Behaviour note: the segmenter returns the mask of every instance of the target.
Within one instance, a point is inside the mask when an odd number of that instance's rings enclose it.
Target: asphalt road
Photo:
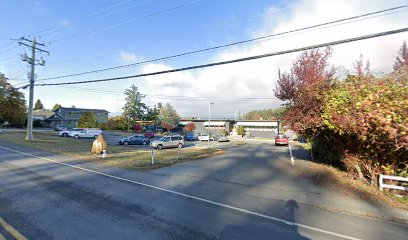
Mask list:
[[[312,184],[279,172],[278,166],[288,164],[287,148],[263,144],[252,144],[228,147],[225,154],[208,159],[189,162],[149,172],[140,172],[109,168],[91,162],[77,161],[65,157],[7,143],[0,141],[0,226],[0,234],[6,238],[13,239],[14,234],[20,233],[29,239],[405,239],[408,235],[408,225],[367,218],[357,212],[370,211],[392,215],[392,212],[371,204],[351,199],[334,192],[328,192]],[[355,214],[343,214],[338,209],[355,210]],[[10,232],[10,226],[16,230]]]

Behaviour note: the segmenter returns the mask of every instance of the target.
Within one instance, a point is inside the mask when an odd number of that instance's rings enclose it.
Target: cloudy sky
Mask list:
[[[45,80],[44,79],[117,66],[169,56],[283,32],[308,26],[408,4],[408,1],[360,0],[314,0],[292,1],[260,0],[255,1],[241,0],[118,0],[84,1],[18,0],[2,2],[0,30],[0,72],[5,73],[16,86],[22,86],[27,80],[28,65],[20,61],[19,54],[24,53],[30,54],[29,50],[11,39],[36,37],[51,54],[40,54],[47,62],[46,67],[38,67],[36,71],[38,82],[47,83],[70,82],[115,77],[166,70],[269,53],[406,27],[408,14],[407,8],[343,23],[290,34],[251,43],[168,60],[71,77]],[[219,118],[233,118],[236,111],[245,112],[252,110],[277,107],[282,103],[274,98],[273,91],[277,78],[278,69],[288,70],[299,52],[279,56],[215,67],[142,78],[136,78],[111,82],[52,87],[36,87],[35,98],[40,98],[48,109],[56,103],[68,106],[106,109],[114,114],[119,114],[124,103],[123,90],[134,84],[147,96],[145,100],[151,106],[159,102],[172,104],[182,117],[208,117],[208,102],[212,101],[212,116]],[[399,47],[408,37],[408,32],[395,35],[335,46],[331,63],[339,69],[339,76],[352,69],[353,64],[361,55],[370,60],[373,71],[386,73],[390,71]],[[22,90],[27,96],[28,90]]]

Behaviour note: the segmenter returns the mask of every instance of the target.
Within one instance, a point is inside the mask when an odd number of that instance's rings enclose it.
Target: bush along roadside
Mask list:
[[[408,103],[408,50],[405,41],[400,50],[395,63],[393,72],[380,78],[376,78],[371,74],[368,61],[365,65],[361,57],[355,64],[355,75],[349,75],[343,80],[334,80],[335,70],[328,62],[332,52],[331,48],[313,50],[302,53],[294,63],[289,73],[279,73],[279,77],[275,95],[281,100],[286,102],[282,120],[285,125],[299,134],[308,138],[312,143],[311,151],[313,160],[339,167],[354,173],[361,179],[366,179],[373,184],[377,184],[379,174],[394,175],[408,177],[408,127],[407,123]]]

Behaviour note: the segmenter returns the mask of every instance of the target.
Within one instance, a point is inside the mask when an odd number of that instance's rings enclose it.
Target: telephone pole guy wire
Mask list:
[[[32,44],[30,45],[21,41],[18,42],[20,46],[22,45],[31,48],[31,57],[29,57],[25,54],[21,55],[22,59],[22,61],[26,61],[30,66],[31,64],[31,68],[29,76],[30,80],[29,89],[29,101],[28,110],[27,125],[27,129],[26,140],[33,140],[33,121],[32,117],[33,113],[33,100],[34,96],[35,74],[35,65],[39,65],[43,66],[45,65],[45,61],[41,58],[40,60],[36,60],[36,52],[44,52],[49,54],[49,52],[45,50],[38,48],[37,45],[44,46],[46,46],[44,44],[40,43],[39,44],[34,37],[32,41],[23,37],[20,39],[22,40]]]

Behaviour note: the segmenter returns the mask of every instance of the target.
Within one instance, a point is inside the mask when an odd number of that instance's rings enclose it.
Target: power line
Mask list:
[[[9,42],[1,46],[0,45],[0,49],[4,48],[14,43],[15,43],[16,40],[14,39],[9,39],[8,38]]]
[[[7,53],[17,48],[18,46],[19,45],[14,45],[16,46],[13,46],[7,49],[0,52],[0,55]]]
[[[59,25],[54,25],[50,27],[28,34],[28,36],[39,36],[39,37],[48,35],[61,31],[65,30],[69,27]],[[131,0],[125,0],[127,1],[122,1],[114,4],[112,5],[88,14],[84,16],[72,20],[72,22],[76,22],[84,19],[92,17],[99,14],[100,13],[110,10],[116,7],[127,3],[133,1]]]
[[[113,81],[125,79],[144,77],[151,76],[159,75],[184,71],[211,67],[253,60],[269,57],[302,51],[324,47],[331,46],[353,42],[358,41],[380,37],[389,35],[396,34],[408,31],[408,27],[395,30],[377,33],[351,38],[329,42],[303,47],[287,50],[264,54],[241,58],[232,60],[217,62],[206,64],[174,69],[170,70],[160,71],[142,74],[132,75],[127,76],[110,78],[92,80],[69,82],[52,83],[44,84],[34,84],[37,86],[54,86],[67,85],[80,84],[102,82]]]
[[[142,94],[148,98],[164,99],[173,100],[179,100],[200,101],[207,101],[211,100],[218,101],[260,101],[275,100],[279,98],[273,97],[242,97],[234,98],[230,97],[226,98],[214,97],[189,96],[178,96],[170,95],[150,94]],[[91,92],[107,94],[122,96],[124,95],[124,93],[120,91],[105,90],[88,88],[77,87],[65,86],[57,86],[59,87],[68,88],[66,89],[83,90],[89,91]]]
[[[103,31],[120,26],[134,22],[142,18],[147,18],[155,16],[164,13],[178,9],[195,4],[204,0],[195,0],[190,2],[189,2],[173,7],[172,7],[165,9],[152,13],[139,17],[122,22],[110,25],[96,30],[88,31],[84,33],[73,35],[66,37],[61,38],[50,41],[50,43],[53,43],[69,39],[76,38],[80,36],[92,34],[102,31]]]
[[[152,0],[145,0],[147,1],[139,2],[138,3],[122,8],[117,10],[109,13],[92,19],[86,22],[87,23],[92,22],[99,19],[112,16],[119,13],[132,8],[141,6],[145,4],[154,1]]]
[[[67,59],[62,60],[54,62],[50,62],[47,64],[57,64],[70,62],[82,60],[101,56],[119,52],[137,47],[141,46],[139,43],[138,45],[134,45],[119,49],[120,50],[114,50],[101,52],[97,53],[84,57],[78,57]],[[263,16],[277,13],[288,9],[292,7],[293,6],[288,6],[283,8],[277,9],[273,11],[266,11],[259,14],[243,17],[221,24],[218,25],[212,28],[219,28],[232,24],[249,19]],[[159,39],[162,40],[166,40],[175,39],[179,37],[179,35],[175,36]],[[201,30],[197,30],[188,32],[189,33],[195,33],[204,32]],[[151,44],[159,42],[161,41],[152,41],[148,43]],[[109,15],[112,15],[116,13],[113,13]]]
[[[107,71],[134,66],[166,60],[172,59],[204,52],[213,51],[230,47],[242,44],[255,42],[257,41],[264,40],[269,38],[281,36],[297,32],[325,26],[329,25],[357,19],[370,16],[381,13],[383,13],[400,9],[408,7],[406,5],[396,7],[377,11],[364,14],[341,19],[327,22],[315,25],[304,27],[283,32],[259,37],[236,42],[198,50],[183,53],[154,59],[142,61],[134,63],[106,68],[89,71],[78,73],[65,75],[41,79],[37,81],[43,81],[71,77],[79,76],[93,73],[97,73]]]
[[[146,0],[146,1],[122,8],[108,14],[103,15],[84,22],[84,24],[92,22],[102,18],[108,17],[116,14],[131,8],[141,6],[149,2],[154,1],[152,0]],[[53,31],[44,34],[41,36],[47,36],[55,33],[60,32],[67,29],[69,27],[64,26],[62,27],[57,29]],[[120,4],[114,5],[100,11],[95,14],[91,14],[93,15],[97,15],[97,13],[103,12],[107,10],[112,9],[116,7],[132,1],[133,0],[129,0]],[[80,18],[75,21],[77,21],[81,20],[85,18],[87,18],[90,16],[86,17]]]

